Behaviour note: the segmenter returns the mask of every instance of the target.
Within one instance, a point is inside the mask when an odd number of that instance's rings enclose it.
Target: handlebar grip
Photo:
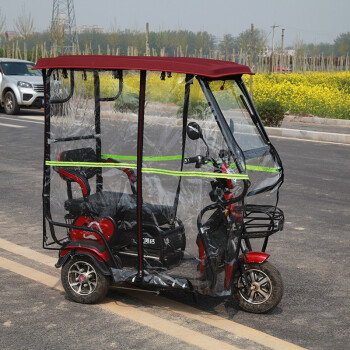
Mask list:
[[[186,164],[197,163],[200,159],[201,156],[197,156],[193,157],[189,157],[184,159],[184,164]]]

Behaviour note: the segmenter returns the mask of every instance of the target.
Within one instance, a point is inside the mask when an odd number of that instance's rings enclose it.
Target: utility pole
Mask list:
[[[149,24],[147,21],[146,26],[146,56],[150,56],[150,52],[149,39]]]
[[[285,29],[283,28],[282,27],[282,31],[281,46],[281,53],[282,63],[280,64],[281,68],[280,66],[280,71],[282,74],[282,70],[285,65],[284,60],[284,33]]]
[[[272,71],[273,66],[273,62],[274,46],[274,42],[275,28],[279,27],[279,25],[273,25],[272,27],[273,31],[272,38],[272,50],[270,58],[270,74]]]
[[[251,30],[250,47],[250,58],[249,63],[251,71],[253,68],[253,54],[254,54],[253,50],[253,46],[254,30],[254,24],[251,24]],[[249,92],[251,97],[253,97],[253,78],[251,74],[250,77],[250,92]]]

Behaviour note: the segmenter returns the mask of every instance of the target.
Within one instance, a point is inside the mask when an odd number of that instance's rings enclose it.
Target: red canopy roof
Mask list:
[[[198,75],[213,78],[220,78],[234,75],[249,74],[253,74],[248,66],[238,64],[233,62],[205,59],[179,57],[181,58],[169,57],[113,56],[91,55],[74,55],[70,56],[61,56],[53,58],[45,58],[39,59],[35,67],[37,69],[47,69],[51,68],[58,69],[66,68],[83,69],[99,69],[114,70],[118,69],[139,70],[160,71]]]

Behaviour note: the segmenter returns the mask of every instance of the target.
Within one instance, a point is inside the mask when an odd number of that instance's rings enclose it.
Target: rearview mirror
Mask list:
[[[187,125],[186,130],[187,136],[192,140],[196,140],[200,138],[203,138],[201,127],[195,122],[192,122]]]

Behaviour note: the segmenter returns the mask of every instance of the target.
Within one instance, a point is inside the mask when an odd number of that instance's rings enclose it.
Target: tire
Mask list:
[[[20,109],[15,95],[12,91],[8,91],[5,93],[4,100],[4,109],[6,114],[11,115],[18,114]]]
[[[71,259],[69,259],[67,263],[62,267],[61,274],[61,279],[63,287],[70,299],[76,302],[86,304],[92,304],[101,301],[107,294],[110,282],[109,276],[103,275],[95,266],[92,260],[87,257],[78,256]]]
[[[242,310],[253,313],[266,313],[270,311],[278,305],[283,295],[283,283],[280,274],[275,267],[272,266],[269,262],[265,261],[263,264],[251,263],[246,264],[246,273],[249,280],[252,284],[252,289],[248,294],[242,283],[242,277],[239,270],[235,275],[232,293],[234,299]]]

